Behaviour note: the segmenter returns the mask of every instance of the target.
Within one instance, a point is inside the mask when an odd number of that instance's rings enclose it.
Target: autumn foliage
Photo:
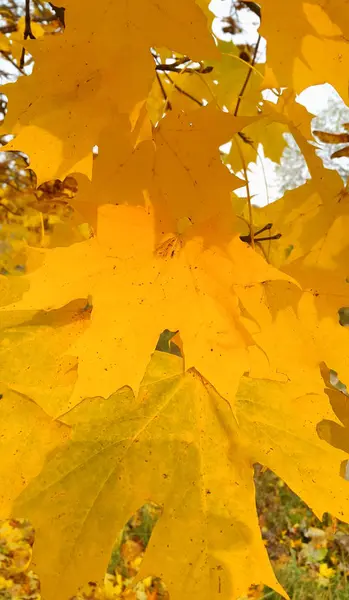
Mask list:
[[[115,2],[66,0],[54,26],[24,36],[1,37],[2,50],[23,69],[23,56],[33,55],[34,72],[2,87],[9,103],[1,134],[9,134],[3,152],[20,152],[29,157],[31,179],[0,203],[6,231],[27,230],[18,236],[23,274],[3,269],[1,285],[0,518],[27,518],[36,530],[32,564],[41,581],[44,599],[69,598],[86,582],[102,580],[117,533],[137,509],[150,500],[163,508],[137,577],[160,576],[173,600],[235,600],[247,593],[250,585],[264,583],[285,595],[272,570],[258,524],[252,466],[257,462],[275,471],[321,518],[324,512],[349,522],[349,488],[345,476],[349,411],[346,396],[330,386],[330,368],[346,383],[349,368],[348,331],[339,321],[339,310],[349,305],[349,193],[337,172],[326,170],[316,152],[316,140],[333,142],[324,131],[311,135],[311,114],[294,99],[305,87],[328,82],[348,101],[349,24],[346,0],[311,0],[242,2],[240,8],[261,15],[260,35],[266,40],[266,63],[257,46],[244,48],[214,38],[207,0],[119,0]],[[306,160],[310,175],[308,182],[263,208],[252,205],[246,165],[257,158],[258,144],[263,144],[265,155],[278,162],[285,144],[283,133],[291,132]],[[176,332],[176,353],[155,350],[162,331]],[[349,142],[348,133],[338,133],[334,141]],[[20,214],[10,217],[12,203],[22,207]],[[274,101],[263,99],[265,89],[273,90]],[[237,197],[233,190],[246,187],[246,195]],[[229,152],[221,153],[221,145],[232,141]],[[28,217],[36,222],[28,229]]]

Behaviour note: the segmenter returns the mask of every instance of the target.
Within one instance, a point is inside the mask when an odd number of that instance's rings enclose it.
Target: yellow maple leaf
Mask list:
[[[94,3],[86,5],[84,11],[72,0],[64,3],[69,14],[69,23],[64,33],[26,42],[26,46],[33,55],[36,63],[32,77],[22,77],[14,88],[9,85],[2,88],[9,98],[9,109],[3,132],[16,134],[16,139],[5,146],[7,150],[19,149],[29,155],[32,169],[36,172],[39,183],[57,177],[62,179],[69,173],[82,167],[81,160],[92,156],[92,147],[99,142],[99,134],[115,113],[131,114],[136,105],[147,97],[156,68],[149,48],[166,46],[191,55],[193,59],[218,55],[213,40],[207,28],[206,18],[194,1],[178,3],[170,0],[161,8],[156,0],[145,3],[141,0],[130,4],[125,0],[107,6],[96,19]],[[90,176],[92,163],[88,161],[82,172]],[[115,40],[110,47],[109,39]],[[52,55],[55,59],[52,69]]]
[[[263,145],[264,154],[274,162],[278,162],[286,145],[286,141],[282,134],[288,130],[283,124],[276,122],[274,118],[269,118],[267,116],[244,128],[242,139],[234,138],[232,145],[226,160],[232,167],[235,173],[241,170],[249,163],[258,159],[258,149],[259,143]]]
[[[78,377],[72,400],[74,404],[91,393],[109,395],[113,390],[126,384],[137,390],[147,364],[161,332],[167,328],[173,331],[179,330],[183,343],[187,368],[196,367],[225,396],[233,400],[239,378],[248,368],[246,348],[252,342],[240,319],[239,301],[233,286],[252,286],[262,280],[289,278],[271,267],[233,233],[220,244],[209,222],[204,233],[192,226],[182,234],[176,233],[166,237],[162,243],[156,245],[153,216],[140,207],[106,206],[100,208],[96,237],[68,248],[59,248],[48,251],[32,251],[45,259],[43,266],[29,274],[30,289],[19,303],[9,306],[7,310],[31,310],[59,308],[76,299],[91,296],[93,305],[91,325],[69,349],[69,353],[79,358]],[[243,270],[235,259],[243,260]]]
[[[349,451],[349,439],[348,435],[349,419],[349,402],[347,393],[335,388],[330,382],[330,375],[329,370],[324,363],[322,367],[322,371],[326,387],[325,392],[329,399],[333,411],[337,418],[337,422],[333,419],[324,419],[318,424],[317,429],[319,436],[333,446],[347,452]],[[345,474],[345,464],[343,462],[342,469]]]
[[[30,399],[21,394],[15,393],[1,384],[0,418],[1,426],[0,450],[2,456],[7,458],[1,461],[0,470],[1,489],[0,494],[0,518],[5,518],[9,515],[13,501],[33,478],[39,473],[44,463],[46,456],[69,437],[69,428],[61,423],[55,422],[38,406]]]
[[[72,303],[59,310],[50,312],[18,311],[2,313],[0,319],[0,380],[14,390],[28,396],[37,403],[50,415],[54,417],[64,412],[75,384],[77,373],[77,359],[70,351],[71,344],[85,331],[89,324],[89,311],[85,309],[85,301]]]
[[[20,496],[14,507],[14,514],[26,514],[36,527],[37,535],[34,557],[47,598],[70,594],[82,580],[101,578],[116,534],[129,515],[150,498],[163,506],[163,512],[154,530],[137,579],[151,572],[162,577],[173,599],[189,597],[236,599],[247,592],[251,584],[265,583],[284,595],[272,572],[258,526],[253,487],[253,462],[260,461],[282,476],[294,491],[301,494],[320,517],[325,509],[343,518],[349,517],[346,499],[348,484],[339,476],[339,465],[345,454],[318,438],[315,427],[320,415],[331,415],[326,395],[310,381],[306,390],[302,385],[243,378],[237,394],[238,423],[229,406],[195,370],[183,373],[183,360],[170,354],[155,352],[136,401],[128,387],[107,398],[88,398],[62,417],[62,421],[73,428],[73,438],[46,462],[42,472]]]
[[[345,11],[344,4],[335,0],[330,0],[326,2],[306,2],[302,0],[295,0],[290,6],[274,0],[261,0],[262,20],[260,30],[261,35],[266,38],[268,47],[265,87],[288,87],[299,93],[309,86],[328,82],[333,85],[341,96],[346,99],[348,95],[348,80],[345,65],[349,57],[349,48],[346,41],[347,33],[346,19],[340,20],[341,11]]]
[[[1,467],[4,512],[32,518],[38,537],[34,555],[48,599],[74,593],[81,582],[101,578],[117,532],[130,514],[149,499],[163,505],[163,514],[156,527],[138,578],[154,573],[164,578],[173,599],[233,600],[264,583],[283,593],[273,574],[258,527],[253,486],[253,463],[258,462],[275,471],[321,517],[325,510],[348,521],[348,483],[340,475],[347,460],[347,417],[343,397],[325,391],[320,366],[324,360],[345,379],[349,367],[347,330],[339,324],[338,311],[348,305],[348,193],[337,174],[327,172],[314,152],[310,114],[295,101],[295,94],[311,84],[331,82],[345,98],[349,79],[344,65],[349,57],[344,3],[295,0],[289,8],[274,0],[261,0],[261,32],[267,39],[267,67],[245,61],[236,46],[212,41],[207,1],[155,0],[78,5],[75,0],[65,0],[67,28],[62,33],[23,43],[35,58],[34,74],[4,88],[10,104],[2,131],[17,135],[4,149],[28,152],[39,182],[77,171],[79,192],[71,201],[83,224],[92,226],[91,237],[65,248],[29,249],[25,275],[18,283],[0,277],[1,309],[1,375],[4,385],[1,443],[8,458]],[[255,157],[257,139],[269,146],[269,154],[278,157],[283,144],[281,133],[287,128],[293,136],[309,167],[311,181],[266,209],[252,208],[248,185],[222,165],[218,148],[236,136],[243,145],[234,144],[229,158],[234,171]],[[165,328],[175,332],[183,358],[153,352],[160,335]],[[275,105],[266,101],[259,107],[261,73],[265,86],[286,87]],[[246,184],[247,202],[231,198],[232,189]],[[256,232],[277,232],[263,245]],[[165,67],[174,61],[179,65],[170,80]],[[243,129],[249,125],[255,139],[250,144]],[[52,245],[74,240],[58,234]],[[268,128],[278,141],[268,142]]]
[[[349,250],[346,232],[348,224],[348,194],[341,182],[337,173],[323,169],[319,183],[313,180],[294,191],[288,192],[281,201],[263,210],[264,218],[276,223],[277,230],[282,234],[281,239],[271,243],[269,249],[269,261],[296,279],[303,289],[303,294],[298,298],[296,311],[303,327],[317,343],[319,350],[319,358],[338,372],[340,379],[345,380],[349,365],[346,350],[348,332],[346,328],[339,325],[339,310],[349,304],[348,285],[347,281],[349,276],[348,270]],[[290,212],[287,207],[289,201],[293,201],[293,206]],[[320,181],[324,192],[320,193]]]
[[[308,382],[305,386],[301,378],[285,382],[281,382],[258,379],[243,378],[237,394],[236,409],[241,432],[249,441],[250,451],[256,461],[267,466],[279,475],[295,493],[302,497],[320,520],[327,511],[346,521],[348,508],[346,499],[349,485],[341,476],[341,463],[347,459],[347,453],[327,445],[317,434],[316,428],[322,414],[327,414],[329,419],[334,416],[323,389],[324,387],[314,368],[312,373],[307,371]],[[328,483],[333,476],[333,485]]]
[[[140,398],[136,401],[129,389],[125,388],[107,399],[97,398],[85,400],[62,418],[64,422],[74,427],[74,438],[64,449],[57,451],[47,463],[42,473],[17,501],[13,514],[27,514],[35,526],[37,538],[33,557],[47,598],[67,596],[84,580],[98,580],[102,575],[117,532],[129,516],[150,497],[165,508],[153,534],[138,579],[152,571],[163,578],[173,599],[188,597],[212,598],[236,598],[247,591],[250,583],[266,582],[282,593],[270,566],[259,530],[254,498],[252,464],[240,442],[232,412],[226,402],[205,386],[196,372],[183,374],[182,358],[156,352],[142,385]]]
[[[231,173],[221,162],[218,147],[259,117],[237,117],[220,111],[211,104],[199,111],[173,112],[165,117],[153,131],[151,140],[144,140],[134,146],[134,132],[130,136],[129,126],[125,119],[114,119],[107,131],[103,133],[99,154],[93,169],[93,181],[79,180],[79,193],[73,200],[73,205],[92,225],[96,224],[97,205],[116,203],[142,205],[147,204],[144,198],[146,190],[150,196],[149,201],[154,205],[160,236],[176,227],[177,220],[185,218],[196,224],[215,216],[233,217],[230,198],[232,189],[239,187],[245,182]],[[114,150],[116,139],[119,143]]]
[[[0,35],[0,48],[1,52],[5,53],[9,53],[11,49],[10,47],[10,43],[8,37],[6,37],[2,32]]]
[[[263,78],[263,64],[251,65],[252,57],[248,60],[240,57],[242,51],[231,42],[224,42],[217,40],[217,47],[219,54],[217,58],[211,59],[204,69],[197,68],[192,60],[181,63],[174,67],[175,59],[171,59],[172,64],[160,54],[160,64],[157,64],[157,76],[154,81],[152,89],[147,101],[148,108],[153,122],[155,123],[162,117],[165,110],[169,111],[169,103],[172,110],[191,110],[195,107],[203,106],[204,102],[214,102],[221,110],[224,106],[234,115],[242,87],[250,70],[251,72],[244,95],[240,98],[239,107],[239,115],[257,116],[257,105],[262,100],[261,89]]]

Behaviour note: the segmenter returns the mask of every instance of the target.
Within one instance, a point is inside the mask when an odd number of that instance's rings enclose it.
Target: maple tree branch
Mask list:
[[[237,116],[240,105],[242,99],[250,78],[251,77],[252,69],[254,66],[258,51],[259,45],[261,40],[261,36],[259,34],[258,39],[255,48],[251,63],[250,62],[248,72],[246,76],[246,77],[239,94],[238,97],[237,103],[234,112],[234,116]]]
[[[212,72],[213,68],[212,66],[203,67],[201,64],[200,67],[194,68],[187,67],[183,68],[178,68],[181,66],[174,63],[175,64],[159,64],[154,68],[158,71],[162,71],[166,72],[171,71],[179,74],[186,73],[199,73],[204,74]]]
[[[25,24],[24,37],[25,41],[28,37],[31,39],[35,39],[35,37],[31,29],[30,5],[30,0],[25,0]]]
[[[156,70],[166,71],[167,70],[174,70],[178,67],[188,62],[190,62],[190,58],[186,56],[178,59],[174,62],[170,64],[165,64],[160,62],[160,57],[157,55],[153,53],[153,57],[154,57],[157,63],[156,68]]]
[[[191,61],[190,57],[186,56],[181,57],[183,58],[176,58],[169,66],[173,67],[177,67]],[[151,50],[151,53],[156,62],[158,66],[162,64],[159,55],[155,52]]]
[[[31,29],[30,5],[30,0],[25,0],[25,20],[24,39],[25,41],[28,37],[31,39],[35,39],[35,37]],[[20,69],[21,71],[24,67],[25,53],[25,49],[23,46],[19,64]]]

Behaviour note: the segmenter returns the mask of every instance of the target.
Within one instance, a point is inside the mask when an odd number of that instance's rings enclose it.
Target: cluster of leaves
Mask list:
[[[293,600],[311,600],[315,597],[320,600],[348,598],[349,588],[349,526],[325,514],[322,523],[303,502],[273,473],[257,464],[255,469],[256,501],[260,527],[269,557],[278,576]],[[161,581],[149,576],[134,586],[133,581],[138,572],[153,529],[161,513],[160,506],[146,503],[125,525],[114,546],[103,583],[99,585],[90,581],[73,600],[168,600],[168,594]],[[22,520],[7,520],[2,523],[0,529],[0,589],[2,596],[10,600],[14,597],[25,600],[41,598],[38,578],[30,568],[34,531],[30,524]],[[280,598],[279,594],[274,593],[263,585],[251,586],[246,599]]]
[[[24,75],[2,87],[9,104],[2,128],[4,153],[24,152],[36,179],[28,201],[15,200],[26,220],[32,210],[57,218],[61,204],[69,217],[44,240],[50,221],[42,226],[40,244],[23,235],[22,276],[1,275],[0,452],[7,459],[1,462],[0,516],[29,519],[36,531],[33,560],[47,599],[72,596],[87,581],[101,581],[118,531],[138,508],[151,501],[163,507],[136,580],[153,574],[165,582],[172,600],[188,598],[231,600],[247,594],[251,584],[265,584],[287,597],[269,562],[256,514],[253,466],[257,462],[275,471],[320,518],[325,511],[349,522],[347,467],[348,397],[331,386],[329,368],[346,384],[349,358],[347,328],[340,324],[338,312],[349,305],[349,192],[336,172],[325,169],[316,154],[311,129],[312,114],[296,102],[296,94],[311,85],[330,82],[347,101],[349,48],[346,0],[295,1],[286,9],[279,1],[239,2],[237,8],[263,17],[254,47],[215,40],[208,0],[101,2],[97,19],[93,2],[63,1],[61,7],[50,6],[60,26],[34,36],[28,1],[18,66]],[[253,206],[247,174],[247,163],[256,159],[260,142],[267,156],[277,161],[285,145],[284,132],[290,132],[307,162],[311,179],[264,209]],[[225,25],[234,36],[236,21],[231,14]],[[267,41],[266,63],[260,54],[261,36]],[[26,56],[35,63],[31,76],[26,74]],[[271,90],[275,102],[264,100],[263,89]],[[219,147],[230,141],[230,151],[222,157]],[[244,199],[233,193],[245,186]],[[6,214],[12,200],[1,202]]]
[[[14,0],[3,0],[0,6],[0,53],[3,65],[0,70],[0,75],[1,79],[9,80],[13,79],[13,75],[24,74],[33,63],[32,56],[23,49],[22,40],[29,38],[34,39],[46,33],[54,33],[60,31],[64,23],[64,12],[53,4],[36,0],[32,0],[30,19],[24,13],[23,4],[19,3]]]
[[[0,157],[0,269],[3,274],[12,274],[24,273],[26,258],[26,245],[47,247],[58,245],[54,237],[58,229],[66,230],[67,243],[84,239],[70,219],[71,209],[67,201],[74,193],[76,185],[71,177],[62,182],[58,180],[45,183],[37,189],[35,172],[28,168],[28,158],[22,152],[3,152]],[[31,8],[30,23],[26,25],[26,20],[22,5],[10,0],[6,0],[0,7],[0,46],[1,62],[0,79],[7,81],[15,80],[18,75],[23,75],[32,67],[33,57],[23,49],[23,37],[27,37],[29,27],[31,36],[37,37],[57,32],[61,29],[60,12],[54,5],[35,1]],[[3,120],[7,107],[6,97],[2,94],[1,120]],[[2,135],[1,144],[5,145],[12,136]]]

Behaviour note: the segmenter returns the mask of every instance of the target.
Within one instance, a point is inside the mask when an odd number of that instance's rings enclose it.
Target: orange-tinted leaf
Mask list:
[[[234,290],[235,285],[250,287],[261,281],[289,278],[270,266],[235,234],[226,235],[226,222],[222,226],[222,242],[209,221],[205,229],[191,225],[189,219],[182,233],[176,232],[166,237],[161,244],[155,244],[154,217],[141,207],[105,206],[99,209],[98,233],[97,237],[70,247],[35,252],[44,258],[44,266],[29,275],[30,289],[19,303],[8,308],[17,310],[52,309],[61,307],[75,299],[91,296],[93,306],[90,326],[68,351],[79,359],[78,376],[72,399],[73,405],[89,394],[97,394],[100,389],[106,397],[116,388],[127,384],[137,390],[150,356],[163,329],[180,330],[187,368],[195,366],[225,396],[233,400],[239,378],[248,368],[246,349],[251,340],[240,320],[239,300]],[[236,256],[244,260],[242,269]]]
[[[90,2],[82,12],[75,2],[65,1],[66,11],[69,16],[64,34],[47,36],[25,43],[34,56],[36,62],[32,77],[22,77],[13,88],[11,84],[3,88],[9,98],[9,109],[3,132],[16,134],[16,139],[7,145],[6,149],[19,149],[29,155],[32,169],[36,172],[39,183],[57,177],[62,179],[70,172],[79,171],[91,177],[93,146],[99,143],[100,133],[114,114],[123,113],[130,115],[138,103],[145,100],[154,76],[155,64],[150,52],[151,47],[167,46],[179,52],[190,54],[193,59],[218,55],[212,37],[208,30],[205,16],[193,0],[178,3],[170,1],[161,9],[156,1],[147,2],[137,1],[130,6],[126,0],[111,4],[96,19],[94,3]],[[52,69],[52,55],[56,58]],[[108,44],[110,39],[114,40],[113,45]]]
[[[347,146],[334,152],[331,156],[332,160],[333,158],[348,157],[349,155],[349,146]]]
[[[319,131],[314,129],[313,133],[321,142],[333,144],[341,143],[345,143],[349,142],[349,134],[343,133],[336,134],[334,133]]]
[[[261,0],[261,8],[262,18],[260,30],[261,34],[267,41],[266,87],[288,87],[298,93],[310,86],[327,82],[333,85],[345,100],[348,96],[348,80],[345,65],[349,57],[349,48],[346,40],[348,35],[346,23],[346,19],[341,20],[338,16],[345,10],[345,3],[334,0],[319,3],[296,0],[291,5],[286,7],[283,3],[273,0]]]

